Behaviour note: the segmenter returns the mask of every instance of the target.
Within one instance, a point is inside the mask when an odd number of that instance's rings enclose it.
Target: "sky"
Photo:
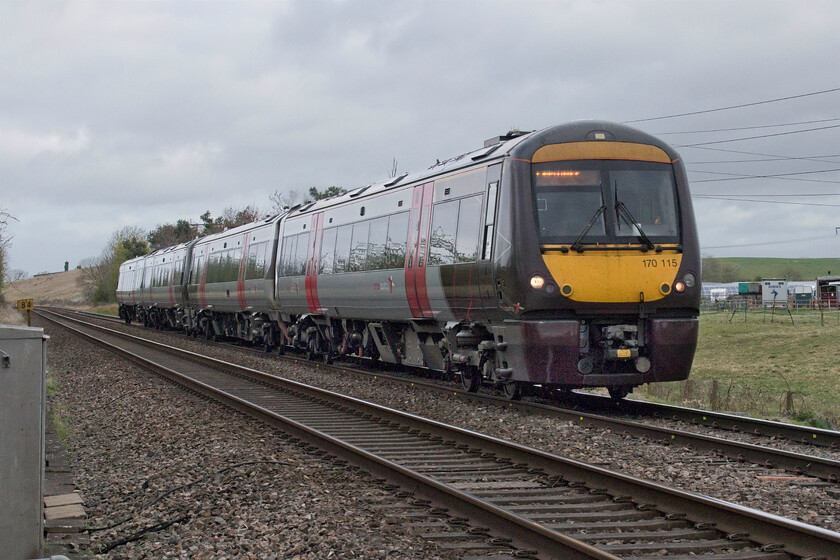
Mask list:
[[[267,212],[272,209],[271,194],[335,185],[350,189],[388,177],[395,160],[399,171],[411,171],[482,146],[484,140],[512,129],[532,130],[574,120],[601,119],[625,123],[660,137],[678,150],[687,165],[704,255],[840,258],[840,1],[459,1],[101,1],[1,0],[0,5],[0,207],[17,219],[10,222],[9,268],[33,274],[73,267],[101,253],[112,233],[130,225],[149,231],[159,225],[253,204]]]

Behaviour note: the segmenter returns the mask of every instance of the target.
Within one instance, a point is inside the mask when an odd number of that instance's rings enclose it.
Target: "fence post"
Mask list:
[[[682,394],[681,396],[684,401],[690,400],[692,396],[693,390],[693,382],[690,378],[686,380],[683,386]]]
[[[719,384],[717,379],[713,379],[712,382],[710,397],[710,407],[714,410],[720,409],[719,396]]]

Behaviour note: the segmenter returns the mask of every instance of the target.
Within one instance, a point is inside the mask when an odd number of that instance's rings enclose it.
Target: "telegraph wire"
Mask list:
[[[734,248],[774,245],[778,245],[808,242],[818,240],[822,240],[837,237],[832,235],[825,235],[823,236],[813,237],[797,239],[793,240],[775,241],[744,244],[738,244],[719,246],[715,246],[701,247],[701,250]]]
[[[749,202],[775,204],[803,206],[830,207],[836,207],[840,208],[840,204],[811,203],[770,200],[763,200],[735,197],[711,195],[692,195],[692,198],[699,199],[705,199],[722,200],[738,202]]]
[[[810,132],[836,128],[840,128],[840,125],[832,125],[828,126],[792,131],[763,135],[730,139],[690,144],[676,145],[674,146],[680,148],[689,147],[695,147],[741,141],[775,137],[796,134],[806,132]]]
[[[812,193],[790,194],[744,194],[732,193],[725,195],[715,195],[707,193],[692,193],[692,195],[701,197],[706,196],[738,196],[761,197],[817,197],[840,196],[840,193]]]
[[[811,179],[793,176],[840,171],[840,168],[824,170],[797,172],[777,174],[755,175],[750,175],[731,173],[708,171],[692,171],[692,173],[697,173],[719,175],[726,175],[726,177],[711,179],[701,179],[689,181],[693,184],[701,183],[758,179],[774,178],[784,180],[791,180],[807,182],[827,183],[834,184],[840,183],[840,181],[833,180]]]
[[[716,112],[765,104],[778,102],[818,95],[840,91],[839,87],[830,89],[802,94],[780,98],[729,106],[717,108],[676,114],[626,121],[623,124],[653,121],[686,116]]]
[[[681,131],[665,132],[651,133],[655,136],[683,134],[692,134],[711,133],[750,130],[771,128],[809,124],[813,124],[838,121],[840,118],[832,118],[826,119],[804,121],[789,123],[742,127],[715,129],[688,131]]]
[[[773,156],[762,159],[736,160],[695,161],[690,162],[691,165],[727,164],[734,163],[745,163],[770,162],[792,160],[800,160],[819,161],[829,163],[840,163],[840,162],[817,159],[818,158],[835,158],[840,157],[840,154],[829,154],[831,155],[809,156],[794,157],[784,156]],[[739,154],[743,152],[735,152]],[[727,150],[719,150],[722,151],[729,151]]]
[[[818,158],[829,157],[839,157],[835,155],[826,156],[808,157],[783,156],[774,154],[759,153],[739,150],[734,150],[722,148],[717,148],[705,146],[689,146],[694,149],[714,151],[747,155],[754,155],[764,157],[771,157],[778,158],[781,160],[803,160],[837,164],[837,161],[824,160]]]

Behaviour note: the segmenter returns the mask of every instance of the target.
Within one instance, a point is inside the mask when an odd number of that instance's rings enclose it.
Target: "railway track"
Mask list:
[[[771,439],[787,440],[808,446],[816,445],[835,450],[840,444],[840,432],[739,416],[723,413],[628,400],[618,400],[575,392],[573,403],[540,402],[529,400],[512,402],[505,398],[486,393],[472,393],[461,391],[460,398],[502,407],[514,407],[529,413],[557,418],[594,429],[607,430],[620,434],[644,438],[667,445],[683,446],[724,457],[734,461],[785,470],[794,475],[812,477],[833,483],[840,483],[840,460],[780,449],[771,445]],[[761,443],[749,443],[663,426],[630,420],[627,415],[635,415],[672,421],[724,431],[748,433]],[[329,368],[364,375],[374,375],[399,383],[408,383],[442,393],[453,394],[452,384],[418,380],[416,376],[390,375],[381,371],[373,372],[343,364],[332,364]],[[88,312],[75,312],[82,315],[122,323],[121,319]],[[238,349],[263,355],[260,351],[240,346],[233,346]],[[306,362],[299,358],[285,356],[282,358]],[[562,405],[567,404],[576,408],[568,408]]]
[[[450,515],[464,516],[475,526],[488,529],[490,537],[509,540],[519,550],[507,549],[505,553],[544,558],[689,558],[779,560],[791,558],[835,558],[840,547],[840,534],[717,500],[677,490],[543,452],[301,384],[89,324],[68,325],[68,320],[46,315],[194,391],[256,417],[396,484],[416,499],[429,500],[435,507],[448,508]],[[485,547],[474,552],[489,557]]]

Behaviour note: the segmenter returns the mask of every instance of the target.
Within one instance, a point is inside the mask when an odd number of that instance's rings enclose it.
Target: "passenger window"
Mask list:
[[[488,193],[484,232],[484,242],[482,250],[482,259],[486,260],[490,258],[492,250],[493,235],[495,214],[497,201],[498,181],[494,181],[488,187]]]
[[[455,260],[455,243],[457,228],[459,201],[458,200],[435,205],[434,209],[429,246],[428,266],[453,264]]]
[[[473,262],[477,260],[478,252],[478,236],[480,227],[482,195],[465,198],[461,200],[458,216],[458,224],[456,241],[455,246],[455,262]]]
[[[282,276],[289,276],[293,275],[294,265],[294,260],[296,253],[296,248],[297,236],[292,236],[285,238],[283,247],[282,260]]]
[[[347,272],[349,262],[352,237],[352,225],[346,225],[337,228],[337,232],[336,247],[334,261],[334,269],[335,273]]]
[[[294,261],[293,275],[306,275],[306,268],[309,245],[309,241],[310,233],[302,233],[297,236],[296,253]]]
[[[370,226],[368,250],[367,266],[369,270],[378,270],[388,268],[386,256],[386,249],[389,218],[386,216],[371,221]]]
[[[338,228],[332,228],[324,230],[322,239],[320,259],[319,262],[319,274],[332,274],[334,265],[336,244],[336,236]]]
[[[369,235],[370,221],[353,224],[353,230],[349,266],[348,271],[363,271],[368,269],[366,263],[368,239]]]
[[[403,268],[405,264],[409,219],[409,212],[402,212],[402,213],[390,216],[389,220],[386,246],[384,259],[385,263],[384,268]]]

